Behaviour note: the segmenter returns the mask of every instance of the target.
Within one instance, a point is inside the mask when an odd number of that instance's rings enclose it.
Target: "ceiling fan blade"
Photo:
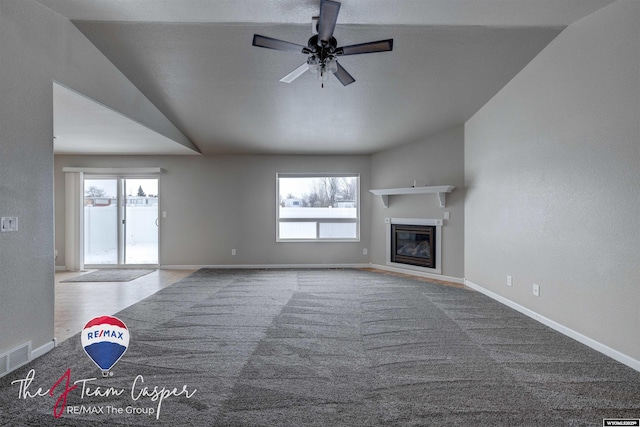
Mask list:
[[[393,39],[386,39],[388,40],[383,40],[359,44],[340,47],[335,52],[340,55],[350,55],[370,53],[378,52],[391,51],[393,48]]]
[[[254,34],[253,41],[253,46],[267,48],[282,51],[288,51],[292,52],[303,53],[305,46],[300,45],[293,43],[256,34]]]
[[[280,82],[289,83],[290,83],[299,77],[310,68],[306,62],[291,72],[281,79],[280,78]]]
[[[340,64],[341,63],[337,63],[337,70],[334,74],[339,81],[344,85],[342,86],[346,86],[356,81],[355,80]]]
[[[332,37],[335,28],[341,3],[330,0],[322,0],[320,6],[320,13],[318,21],[318,42],[328,44]]]

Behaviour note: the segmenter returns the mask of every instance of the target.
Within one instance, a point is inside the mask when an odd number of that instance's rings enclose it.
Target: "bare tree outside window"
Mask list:
[[[95,186],[89,186],[85,191],[85,197],[90,198],[107,197],[106,191],[102,188]]]
[[[357,180],[353,177],[324,177],[313,179],[310,185],[310,191],[300,196],[306,207],[335,207],[340,202],[351,202],[355,206],[355,202],[357,198]]]
[[[359,179],[357,175],[340,174],[323,176],[299,174],[278,174],[278,241],[295,240],[357,240],[359,235],[358,188]]]

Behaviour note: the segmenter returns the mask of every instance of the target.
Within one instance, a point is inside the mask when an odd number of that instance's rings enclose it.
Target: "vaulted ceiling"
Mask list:
[[[311,36],[311,17],[318,14],[320,0],[41,0],[38,1],[70,19],[86,37],[134,83],[204,154],[226,153],[367,154],[423,139],[464,122],[502,88],[566,26],[614,1],[608,0],[343,0],[334,35],[341,46],[389,38],[394,38],[394,51],[344,57],[339,61],[357,81],[345,88],[333,77],[322,87],[316,77],[307,72],[289,85],[278,80],[306,61],[306,55],[252,47],[254,33],[302,44]],[[97,126],[78,126],[81,117],[109,128],[123,123],[89,115],[89,109],[74,109],[72,99],[62,96],[66,103],[57,109],[56,142],[68,142],[64,152],[89,152],[87,143],[74,145],[70,137],[90,139]],[[138,151],[150,154],[176,154],[163,141],[155,144],[135,133],[117,132],[119,141],[130,137],[130,144],[147,144]],[[120,153],[118,146],[105,139],[93,146],[101,148],[97,154]]]

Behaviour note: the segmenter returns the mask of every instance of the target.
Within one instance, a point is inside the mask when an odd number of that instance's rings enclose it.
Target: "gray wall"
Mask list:
[[[442,275],[460,279],[464,277],[464,262],[463,258],[464,246],[464,128],[460,126],[418,142],[371,155],[371,187],[376,189],[410,187],[416,179],[422,185],[453,185],[457,188],[447,195],[446,208],[441,208],[436,194],[401,196],[390,196],[389,207],[385,208],[377,196],[372,202],[371,219],[371,263],[383,266],[386,262],[385,243],[385,228],[384,219],[388,217],[442,219],[445,210],[450,212],[450,220],[445,220],[442,232]]]
[[[443,218],[444,210],[451,211],[451,220],[445,222],[443,234],[443,275],[463,278],[464,182],[464,130],[461,126],[419,142],[369,156],[204,156],[200,157],[154,156],[56,156],[55,168],[56,178],[56,248],[59,252],[57,265],[64,266],[64,167],[160,167],[164,169],[160,183],[161,211],[167,211],[167,218],[161,221],[160,264],[181,266],[194,265],[336,264],[385,263],[384,217]],[[361,175],[361,241],[357,243],[275,243],[275,172],[355,172]],[[451,184],[457,187],[447,198],[447,209],[440,209],[436,195],[392,197],[390,209],[384,209],[379,199],[368,193],[370,188],[409,187],[415,179],[430,185]],[[237,249],[237,256],[231,256],[231,248]],[[363,255],[363,248],[369,249],[369,255]]]
[[[640,219],[640,79],[640,1],[621,0],[571,25],[465,125],[465,168],[467,191],[465,205],[465,276],[470,281],[636,360],[640,360],[640,311]],[[532,283],[541,285],[540,298],[532,295]],[[513,275],[513,287],[506,287],[506,275]]]
[[[46,28],[41,31],[33,31],[42,16],[42,8],[38,8],[31,22],[25,18],[29,8],[16,1],[0,1],[0,216],[19,216],[19,232],[0,234],[0,354],[31,339],[34,347],[40,347],[53,338],[53,231],[52,222],[53,208],[52,85],[51,80],[43,70],[49,68],[45,51],[52,43],[39,43],[47,37]],[[41,47],[42,51],[22,51],[26,44]]]
[[[102,103],[117,109],[153,129],[181,143],[189,143],[159,112],[69,21],[33,0],[0,0],[0,216],[19,216],[19,232],[0,234],[0,354],[31,340],[34,350],[50,344],[53,336],[54,296],[53,151],[53,118],[52,114],[53,94],[53,82],[57,81]]]
[[[369,248],[370,210],[369,156],[237,156],[157,156],[159,157],[57,156],[55,164],[56,182],[56,248],[59,252],[58,265],[64,265],[64,180],[63,167],[160,167],[165,170],[160,177],[160,209],[167,212],[167,218],[161,220],[160,261],[162,265],[212,265],[357,264],[370,262],[368,255],[363,255],[363,248]],[[331,243],[327,242],[295,243],[275,242],[276,220],[276,172],[359,173],[363,192],[361,199],[361,241],[352,243]],[[231,249],[237,249],[237,256],[231,256]]]

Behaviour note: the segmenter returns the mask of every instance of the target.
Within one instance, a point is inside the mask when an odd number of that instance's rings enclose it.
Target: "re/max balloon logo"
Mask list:
[[[107,387],[95,377],[72,381],[71,368],[68,368],[62,376],[50,388],[34,387],[35,372],[32,368],[24,378],[12,381],[12,385],[19,385],[18,399],[57,397],[53,407],[54,418],[60,418],[63,414],[82,415],[120,415],[127,414],[153,416],[159,419],[161,408],[164,401],[172,397],[191,398],[197,390],[191,389],[185,384],[182,388],[145,385],[145,378],[138,374],[133,381],[129,390],[131,402],[148,400],[155,403],[156,407],[122,406],[114,405],[111,400],[125,395],[125,387]],[[101,369],[104,378],[113,375],[110,371],[123,355],[128,348],[130,337],[128,327],[119,319],[112,316],[101,316],[92,319],[86,324],[81,333],[81,340],[84,351],[93,362]],[[71,393],[79,394],[79,399],[91,398],[92,402],[88,405],[67,406],[67,398]],[[94,400],[98,398],[110,398],[110,404],[100,404]]]
[[[108,376],[112,374],[110,370],[124,354],[128,347],[130,339],[129,331],[125,324],[118,318],[111,316],[100,316],[90,320],[85,326],[81,334],[81,341],[85,352],[89,357],[101,370],[104,377]]]

